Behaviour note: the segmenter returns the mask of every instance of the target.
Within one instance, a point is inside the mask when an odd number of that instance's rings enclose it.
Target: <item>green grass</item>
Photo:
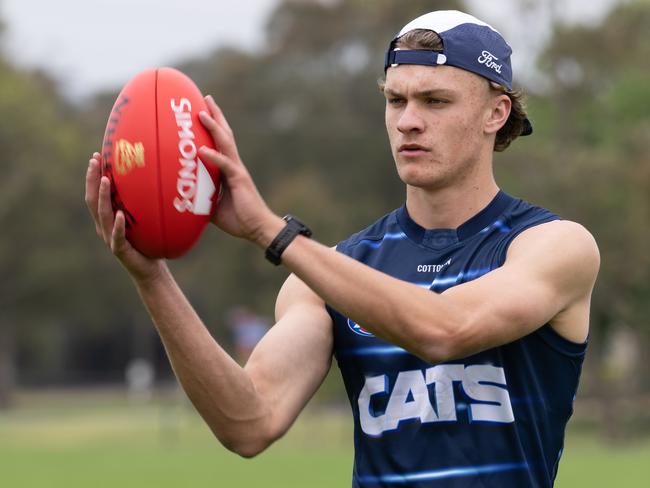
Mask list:
[[[20,408],[0,415],[0,488],[91,487],[95,488],[190,487],[324,487],[349,486],[352,463],[350,432],[341,415],[307,413],[297,423],[290,433],[262,455],[250,460],[242,459],[221,447],[198,416],[184,401],[171,398],[155,405],[131,405],[112,396],[67,401],[58,394],[50,401],[45,396],[39,405]]]
[[[186,402],[173,395],[151,405],[132,405],[117,393],[86,396],[57,394],[53,395],[37,395],[21,402],[21,407],[0,415],[0,484],[1,488],[150,487],[274,487],[329,488],[350,486],[352,451],[350,424],[347,413],[309,410],[303,414],[289,434],[266,452],[251,460],[241,459],[222,448]],[[560,488],[645,487],[650,476],[650,439],[621,447],[604,446],[594,434],[569,432],[556,486]]]
[[[556,484],[556,488],[642,488],[650,486],[650,439],[634,440],[622,445],[606,445],[602,439],[593,433],[578,432],[570,428],[566,436],[564,453],[561,460]]]

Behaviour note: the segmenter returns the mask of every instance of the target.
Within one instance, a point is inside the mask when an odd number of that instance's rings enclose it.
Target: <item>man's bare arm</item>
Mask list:
[[[332,324],[321,300],[295,277],[289,279],[279,294],[277,312],[278,321],[258,344],[245,368],[240,367],[214,340],[180,290],[169,272],[165,272],[161,277],[137,288],[160,335],[175,373],[191,401],[219,440],[228,448],[245,457],[250,457],[262,451],[285,433],[326,376],[331,363],[332,343]]]
[[[505,265],[482,277],[439,294],[393,278],[300,236],[283,253],[283,263],[336,309],[380,337],[402,347],[429,362],[435,363],[473,354],[520,338],[575,307],[582,307],[585,311],[580,316],[586,319],[560,331],[568,338],[584,340],[586,336],[589,299],[599,265],[598,249],[589,233],[577,224],[562,221],[544,224],[525,232],[512,243]]]
[[[96,153],[90,161],[86,178],[86,202],[95,223],[97,232],[129,273],[161,336],[176,375],[190,398],[219,440],[228,448],[244,456],[256,455],[285,432],[323,380],[331,364],[332,344],[332,323],[322,300],[294,276],[288,279],[278,296],[277,323],[258,345],[245,369],[239,366],[214,340],[177,285],[164,261],[149,259],[138,252],[126,241],[124,214],[119,211],[114,216],[110,201],[110,181],[99,176],[100,155]]]

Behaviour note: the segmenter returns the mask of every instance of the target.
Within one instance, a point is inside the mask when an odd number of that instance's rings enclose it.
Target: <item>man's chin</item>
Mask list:
[[[397,174],[403,183],[409,186],[425,189],[435,189],[444,186],[444,176],[440,174],[435,174],[429,171],[422,171],[422,168],[408,167],[401,167]]]

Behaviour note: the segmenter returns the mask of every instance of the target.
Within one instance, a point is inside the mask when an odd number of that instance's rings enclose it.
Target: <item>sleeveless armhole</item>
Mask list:
[[[500,244],[501,248],[498,256],[498,266],[501,266],[505,263],[508,249],[515,238],[525,231],[537,226],[543,224],[562,219],[556,215],[549,213],[547,215],[543,216],[537,220],[528,223],[512,230]]]
[[[550,347],[559,353],[571,358],[579,358],[585,355],[588,344],[588,339],[582,343],[576,343],[565,338],[552,328],[551,324],[546,324],[533,332],[536,334]]]
[[[583,343],[576,343],[565,338],[555,331],[549,323],[547,323],[536,330],[532,333],[539,336],[550,348],[563,355],[572,358],[578,358],[584,356],[587,350],[588,340]],[[542,224],[562,219],[558,216],[549,212],[538,220],[528,223],[520,228],[514,229],[512,233],[508,234],[501,245],[502,247],[499,258],[501,266],[505,263],[507,252],[511,243],[524,231]]]

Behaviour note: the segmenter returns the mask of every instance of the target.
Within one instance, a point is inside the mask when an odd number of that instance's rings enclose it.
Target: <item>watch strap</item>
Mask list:
[[[298,219],[290,215],[286,215],[283,219],[286,223],[285,227],[282,229],[267,248],[265,252],[265,258],[276,266],[281,263],[281,255],[289,245],[298,235],[302,235],[306,237],[311,237],[312,231]]]

